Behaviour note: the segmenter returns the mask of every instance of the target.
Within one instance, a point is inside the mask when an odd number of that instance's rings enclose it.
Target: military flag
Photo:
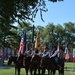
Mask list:
[[[14,53],[15,57],[17,53],[15,48]]]
[[[1,47],[0,52],[0,57],[3,58],[4,58],[4,47]]]
[[[65,50],[64,54],[65,52],[65,60],[68,61],[69,59],[68,47],[66,45]]]
[[[75,62],[75,46],[73,49],[73,62]]]
[[[2,58],[4,59],[4,46],[2,46],[1,49]]]
[[[40,42],[40,29],[37,34],[36,40],[35,43],[35,48],[39,50],[40,50],[41,47]]]
[[[24,53],[26,49],[25,50],[26,46],[25,48],[26,44],[26,33],[24,33],[21,39],[19,50],[19,53],[23,54]]]
[[[12,49],[10,49],[10,55],[12,55]]]

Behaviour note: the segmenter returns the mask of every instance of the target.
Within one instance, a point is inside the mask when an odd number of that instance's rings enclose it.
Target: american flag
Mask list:
[[[25,48],[26,42],[26,33],[24,33],[21,39],[19,51],[19,53],[23,54],[25,50],[26,46]]]

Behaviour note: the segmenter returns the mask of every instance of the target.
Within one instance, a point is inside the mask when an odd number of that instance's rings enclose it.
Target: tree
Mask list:
[[[36,16],[37,12],[40,11],[40,15],[42,20],[43,20],[42,16],[42,12],[46,12],[47,11],[46,6],[45,0],[0,0],[0,40],[1,40],[0,44],[2,44],[2,41],[4,45],[5,41],[6,39],[7,41],[7,37],[10,33],[10,35],[14,35],[15,34],[11,32],[11,28],[15,28],[16,27],[12,25],[16,22],[20,24],[21,25],[20,23],[22,23],[20,22],[24,23],[28,20],[34,21],[33,20]],[[56,0],[49,0],[53,2]],[[25,23],[24,25],[26,25]]]
[[[13,28],[15,27],[10,25],[9,26],[3,25],[4,26],[0,25],[0,47],[2,45],[11,47],[10,46],[10,42],[9,44],[8,40],[10,37],[11,36],[16,36],[16,33],[14,31],[13,33],[11,29],[13,29],[11,28],[17,29],[17,27]]]
[[[54,42],[52,42],[56,39],[54,38],[55,36],[54,37],[55,33],[54,35],[55,30],[54,32],[55,25],[53,23],[49,23],[46,27],[42,33],[43,33],[43,35],[44,39],[43,37],[44,41],[42,42],[47,43],[49,44],[51,41],[52,45]]]
[[[40,11],[40,15],[42,20],[43,20],[42,16],[42,12],[46,12],[47,11],[46,6],[45,0],[0,0],[0,22],[2,22],[2,24],[8,25],[8,24],[16,22],[23,21],[23,22],[27,20],[29,20],[33,21],[33,18],[35,18],[38,11]],[[56,0],[50,0],[48,1],[54,2],[58,1]]]
[[[64,26],[65,30],[64,28],[65,34],[65,43],[66,41],[69,45],[69,46],[73,47],[73,45],[75,41],[75,24],[71,22],[67,22],[69,23],[64,23]]]
[[[58,44],[58,41],[61,45],[63,43],[64,37],[64,30],[63,26],[62,26],[59,24],[55,26],[55,33],[56,37],[55,37]]]

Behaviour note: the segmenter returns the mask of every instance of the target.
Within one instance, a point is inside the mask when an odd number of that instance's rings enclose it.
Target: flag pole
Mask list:
[[[59,42],[58,43],[58,48],[57,46],[58,52],[58,58],[60,54]]]
[[[34,26],[33,24],[32,31],[32,48],[34,51]]]
[[[58,52],[58,58],[60,54],[59,43],[59,37],[58,40],[58,44],[57,48]]]
[[[51,41],[52,43],[51,39],[49,43],[50,51],[50,56],[51,54],[52,49],[52,45]]]

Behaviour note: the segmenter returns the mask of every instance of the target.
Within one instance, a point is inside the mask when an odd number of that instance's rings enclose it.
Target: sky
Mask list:
[[[64,23],[71,22],[75,23],[75,0],[65,0],[62,2],[63,1],[59,2],[53,2],[55,3],[51,2],[50,2],[47,0],[46,3],[47,6],[45,7],[49,9],[47,10],[49,11],[45,12],[42,13],[43,17],[43,18],[45,22],[42,21],[40,17],[40,13],[38,12],[35,19],[33,20],[36,22],[32,23],[36,26],[40,25],[41,26],[45,26],[49,24],[49,23],[53,23],[55,25],[59,24],[63,25]]]

